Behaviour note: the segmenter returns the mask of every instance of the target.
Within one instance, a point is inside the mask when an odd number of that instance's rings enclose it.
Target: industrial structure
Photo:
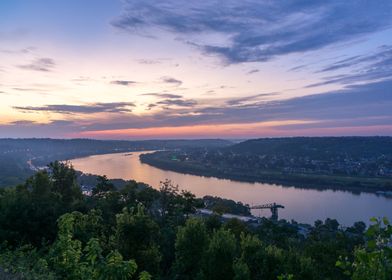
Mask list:
[[[273,203],[268,203],[270,204],[266,204],[251,206],[250,209],[270,209],[271,213],[272,213],[271,218],[273,220],[278,220],[278,208],[285,208],[284,206],[279,204]]]

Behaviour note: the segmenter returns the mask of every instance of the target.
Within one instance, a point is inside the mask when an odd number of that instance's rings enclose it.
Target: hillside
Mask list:
[[[292,138],[267,138],[248,140],[231,146],[226,149],[235,153],[266,155],[270,156],[277,155],[308,157],[314,159],[323,159],[327,157],[346,156],[355,158],[364,157],[392,156],[392,137],[294,137]]]
[[[162,152],[140,156],[143,162],[163,169],[167,169],[185,173],[231,179],[242,181],[273,183],[297,187],[343,189],[353,191],[388,192],[392,190],[392,137],[336,137],[316,138],[310,137],[308,138],[271,138],[251,140],[227,147],[207,150],[197,149],[184,151]]]

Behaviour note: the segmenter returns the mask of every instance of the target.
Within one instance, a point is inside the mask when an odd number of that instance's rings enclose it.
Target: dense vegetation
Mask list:
[[[160,189],[155,190],[145,184],[129,181],[122,189],[117,189],[104,177],[99,177],[91,196],[83,196],[76,180],[76,172],[69,166],[56,162],[47,170],[38,172],[24,183],[15,187],[0,190],[0,278],[11,279],[210,279],[218,280],[263,279],[366,279],[389,280],[392,276],[392,255],[391,242],[392,228],[387,220],[374,220],[368,230],[363,222],[357,222],[352,227],[341,228],[336,220],[316,221],[314,226],[309,226],[306,233],[301,233],[300,226],[294,222],[262,220],[259,225],[247,225],[235,219],[224,221],[216,214],[206,218],[199,217],[195,211],[202,202],[189,192],[181,191],[169,181],[162,182]],[[211,199],[220,205],[219,199]]]
[[[203,203],[205,208],[213,211],[217,213],[227,213],[239,215],[243,215],[247,216],[251,215],[250,208],[249,210],[249,205],[245,205],[243,204],[244,203],[232,201],[234,200],[225,199],[218,197],[208,196],[208,195],[203,197]]]
[[[231,142],[217,139],[187,140],[157,140],[135,141],[106,141],[83,139],[59,140],[61,139],[0,139],[0,187],[11,186],[21,183],[30,176],[34,174],[37,166],[44,166],[53,161],[58,160],[66,160],[74,158],[97,154],[146,150],[151,150],[174,149],[192,147],[201,147],[206,148],[228,146]]]
[[[249,140],[232,146],[209,149],[198,148],[173,151],[163,151],[152,154],[146,154],[141,156],[142,161],[157,167],[192,174],[248,181],[254,181],[274,183],[299,187],[344,189],[353,191],[386,192],[392,192],[392,137],[299,137],[297,138],[278,138]]]

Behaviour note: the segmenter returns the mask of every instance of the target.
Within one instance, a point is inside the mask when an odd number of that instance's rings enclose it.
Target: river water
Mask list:
[[[252,183],[192,175],[162,170],[140,162],[139,155],[147,152],[132,152],[100,155],[96,155],[72,160],[74,168],[83,172],[100,175],[105,175],[109,178],[131,179],[148,184],[155,188],[159,188],[159,182],[168,179],[183,189],[189,190],[197,196],[211,195],[231,199],[252,205],[262,204],[275,202],[284,205],[285,209],[279,209],[279,219],[293,220],[312,224],[316,219],[334,218],[338,220],[341,225],[350,226],[356,221],[363,221],[368,222],[370,217],[381,217],[386,216],[392,219],[392,198],[367,193],[355,194],[346,191],[301,189],[293,187],[261,183]],[[251,210],[255,216],[270,216],[270,210]]]

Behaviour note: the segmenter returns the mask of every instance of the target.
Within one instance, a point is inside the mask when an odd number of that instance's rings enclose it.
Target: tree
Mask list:
[[[114,191],[115,190],[115,186],[110,182],[106,176],[106,175],[102,176],[98,176],[97,179],[97,184],[92,190],[92,194],[95,196],[102,196],[106,193],[110,191]]]
[[[105,225],[102,218],[100,210],[93,209],[88,212],[89,213],[83,214],[79,212],[73,212],[74,218],[74,238],[80,240],[84,246],[86,244],[93,238],[102,239],[101,243],[104,243]]]
[[[231,218],[224,224],[224,228],[227,229],[228,229],[237,237],[235,238],[239,238],[242,233],[246,233],[248,232],[248,228],[246,224],[240,220],[236,218]]]
[[[205,255],[204,262],[202,270],[202,274],[205,280],[212,280],[221,279],[230,280],[234,278],[234,273],[233,264],[236,253],[236,241],[234,235],[228,230],[223,229],[219,229],[213,233],[207,250]]]
[[[161,181],[159,190],[160,194],[160,206],[162,221],[164,222],[170,217],[174,217],[179,207],[179,190],[178,185],[173,185],[171,181],[170,180],[166,180],[162,182]]]
[[[216,214],[213,214],[209,216],[205,219],[205,224],[207,228],[207,231],[210,233],[215,232],[213,231],[220,229],[222,225],[221,216],[220,216]]]
[[[198,219],[188,219],[185,226],[179,228],[176,239],[175,246],[176,258],[174,266],[176,273],[176,277],[179,279],[196,279],[201,267],[203,256],[208,245],[208,236],[206,228],[202,220]]]
[[[75,222],[80,216],[79,212],[63,214],[58,221],[59,229],[58,238],[52,247],[49,253],[49,257],[50,263],[57,275],[63,279],[76,280],[87,280],[91,279],[106,280],[126,280],[131,278],[137,270],[137,266],[135,260],[123,260],[122,255],[116,250],[112,250],[104,258],[101,252],[103,252],[98,239],[93,236],[82,250],[82,242],[74,238]],[[146,272],[145,272],[143,277],[148,280]]]
[[[195,197],[193,194],[187,191],[179,191],[178,185],[174,185],[170,180],[166,180],[161,182],[159,191],[160,197],[159,201],[161,222],[164,224],[169,223],[173,226],[183,223],[190,213],[194,213],[199,201]]]
[[[246,264],[240,260],[236,260],[234,263],[233,267],[234,273],[234,280],[250,280],[251,278],[250,271],[247,265],[248,264]]]
[[[241,234],[240,241],[240,246],[241,252],[240,259],[241,263],[246,264],[252,276],[251,280],[252,279],[265,279],[263,263],[265,262],[265,255],[263,250],[262,243],[256,236]]]
[[[151,209],[153,205],[160,196],[160,192],[150,187],[142,186],[142,189],[138,192],[136,194],[136,201],[143,204],[146,208],[147,209]]]
[[[26,181],[25,185],[20,185],[15,188],[8,189],[0,196],[0,240],[6,240],[11,244],[30,243],[36,246],[40,246],[42,242],[53,241],[56,235],[56,221],[59,216],[65,212],[60,195],[54,192],[52,182],[47,172],[42,171],[37,173]]]
[[[61,197],[62,202],[63,202],[65,207],[68,208],[77,201],[82,198],[82,193],[80,187],[77,183],[77,177],[76,172],[71,165],[57,161],[56,161],[49,164],[49,173],[52,181],[53,187],[54,192],[58,193]]]
[[[80,241],[73,239],[74,225],[75,218],[73,213],[67,213],[60,217],[58,221],[59,232],[58,233],[58,237],[56,241],[52,247],[50,253],[50,261],[55,270],[59,276],[70,279],[82,279],[82,270],[80,266],[80,262],[82,254],[82,245]]]
[[[153,274],[158,274],[159,270],[159,265],[161,258],[158,245],[159,234],[160,234],[158,225],[146,214],[142,205],[138,205],[137,209],[130,209],[124,208],[122,213],[116,215],[115,241],[116,247],[125,259],[135,259],[140,269],[145,270]]]
[[[195,213],[196,209],[195,204],[196,206],[197,201],[195,195],[188,191],[183,191],[185,190],[181,191],[181,194],[183,202],[183,212],[187,218],[189,214]]]
[[[138,186],[137,182],[133,180],[130,181],[122,188],[118,191],[121,193],[121,197],[125,204],[131,206],[136,206],[135,204],[137,200]]]

